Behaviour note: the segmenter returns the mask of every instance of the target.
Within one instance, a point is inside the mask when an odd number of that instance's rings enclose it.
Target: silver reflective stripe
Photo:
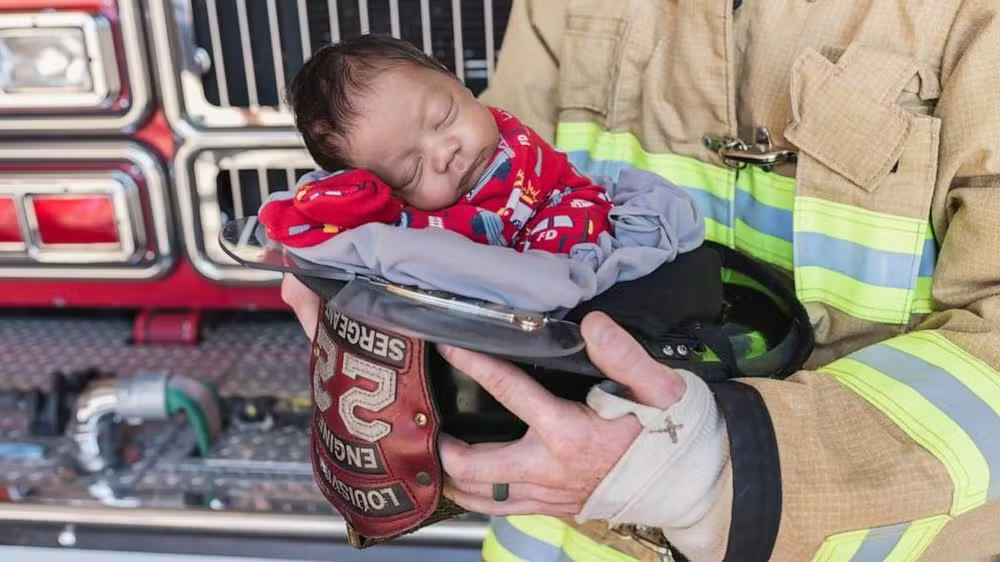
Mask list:
[[[899,542],[900,539],[910,526],[908,523],[872,529],[868,534],[860,547],[851,559],[851,562],[880,562],[886,559]]]
[[[989,500],[995,499],[1000,493],[1000,416],[979,396],[948,372],[920,358],[887,345],[876,345],[851,354],[851,358],[865,364],[906,385],[936,407],[963,430],[979,450],[989,468],[989,485],[987,495]]]
[[[495,539],[505,549],[512,554],[528,562],[573,562],[562,549],[526,534],[516,528],[503,518],[492,518],[491,525]]]

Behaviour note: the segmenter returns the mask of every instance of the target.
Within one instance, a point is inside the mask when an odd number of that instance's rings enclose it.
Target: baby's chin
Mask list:
[[[403,198],[403,201],[406,205],[419,211],[430,212],[440,211],[456,204],[466,196],[465,192],[449,200],[439,200],[433,205],[423,202],[417,202]]]

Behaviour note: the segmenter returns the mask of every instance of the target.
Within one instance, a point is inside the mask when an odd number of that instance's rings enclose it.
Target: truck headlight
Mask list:
[[[120,90],[119,74],[109,22],[102,17],[79,12],[46,12],[29,14],[0,14],[0,109],[99,109],[119,96]]]

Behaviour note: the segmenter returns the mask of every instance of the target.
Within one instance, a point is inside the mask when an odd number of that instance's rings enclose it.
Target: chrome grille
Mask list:
[[[184,224],[185,244],[197,269],[210,278],[229,281],[271,281],[278,278],[276,274],[250,269],[237,265],[221,248],[218,239],[222,226],[231,219],[255,215],[264,199],[271,193],[292,188],[300,176],[313,168],[307,152],[295,145],[261,147],[220,141],[206,140],[186,145],[178,153],[175,165],[175,176],[180,186],[190,186],[190,189],[178,189],[179,210]]]
[[[160,73],[172,84],[165,88],[165,103],[174,105],[167,114],[177,120],[183,120],[197,129],[231,127],[288,127],[292,124],[284,103],[284,88],[311,53],[325,44],[369,32],[393,34],[422,48],[458,75],[475,94],[487,87],[510,11],[511,0],[172,0],[156,0],[151,16],[168,19],[163,29],[153,29],[161,61],[172,59],[180,68],[172,74]]]
[[[222,225],[231,218],[254,215],[266,193],[283,190],[314,165],[302,145],[283,100],[284,87],[312,52],[324,44],[370,32],[393,34],[422,48],[455,72],[475,94],[488,86],[513,0],[148,0],[150,24],[165,114],[182,141],[173,165],[185,246],[196,268],[209,279],[231,282],[274,282],[278,275],[236,265],[222,250],[217,240]]]
[[[251,169],[241,167],[230,158],[224,161],[225,168],[219,170],[215,178],[216,194],[220,215],[226,218],[238,218],[256,215],[260,207],[269,194],[294,188],[297,178],[311,170],[307,168],[293,168],[255,167]]]

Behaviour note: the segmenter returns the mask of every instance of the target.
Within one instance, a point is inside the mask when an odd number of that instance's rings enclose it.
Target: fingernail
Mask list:
[[[616,327],[608,317],[602,314],[592,317],[588,323],[587,338],[595,344],[604,345],[610,342],[615,337]]]
[[[437,349],[440,354],[446,359],[453,353],[455,347],[445,344],[437,344]]]

